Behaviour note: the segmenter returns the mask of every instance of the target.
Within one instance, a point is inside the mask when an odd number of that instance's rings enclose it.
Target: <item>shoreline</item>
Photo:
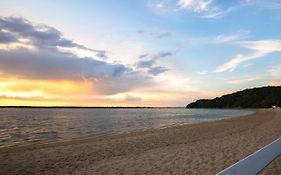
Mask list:
[[[124,136],[132,134],[139,134],[147,132],[151,132],[165,129],[189,126],[189,125],[193,125],[207,123],[214,122],[222,120],[228,120],[233,118],[237,118],[244,117],[250,115],[254,115],[257,111],[259,109],[250,108],[248,109],[243,109],[252,113],[248,114],[245,114],[241,116],[238,116],[238,115],[225,118],[218,119],[206,121],[201,121],[190,123],[184,123],[178,124],[180,123],[160,127],[158,128],[149,128],[141,130],[125,131],[126,132],[104,134],[100,135],[91,135],[74,138],[70,139],[54,140],[41,140],[33,142],[28,142],[24,143],[24,142],[17,145],[12,145],[4,146],[0,147],[0,151],[6,149],[22,149],[27,148],[33,146],[42,146],[51,145],[49,146],[60,144],[70,144],[75,142],[77,143],[90,141],[99,140],[109,137],[112,138],[110,137]],[[220,110],[217,108],[207,108],[205,109],[212,110]],[[231,109],[231,108],[228,110],[236,110],[240,111],[242,109]],[[154,108],[149,108],[152,109],[156,109],[159,107],[152,107]],[[137,109],[139,108],[132,107],[132,109]],[[176,107],[167,107],[169,108],[178,108]],[[62,109],[65,108],[69,108],[67,107],[62,107]],[[30,108],[35,108],[33,107],[27,107]],[[34,107],[37,108],[42,108],[40,107]],[[85,107],[88,108],[93,108],[91,107]],[[22,108],[26,108],[24,107],[19,107]],[[96,108],[100,108],[98,107],[93,107]],[[121,108],[116,108],[119,109],[123,109]],[[113,109],[115,109],[114,106]],[[77,107],[80,108],[82,107]]]
[[[262,109],[258,109],[255,114],[251,114],[247,116],[234,117],[230,119],[225,119],[200,123],[183,125],[160,129],[129,133],[115,135],[98,138],[91,138],[60,142],[53,142],[45,144],[35,144],[23,146],[18,146],[8,147],[0,149],[0,168],[4,174],[30,173],[31,174],[197,174],[214,174],[261,148],[281,136],[281,110]],[[277,171],[281,171],[281,164],[274,161],[267,169]]]
[[[258,110],[268,110],[266,109],[256,109],[250,108],[252,109],[244,109],[246,110],[253,111],[253,113],[240,116],[236,116],[225,118],[213,120],[194,123],[188,123],[169,125],[158,128],[153,128],[142,130],[132,131],[121,133],[108,134],[100,135],[95,136],[95,135],[91,136],[87,136],[80,138],[75,138],[67,140],[48,141],[38,142],[31,142],[23,144],[17,145],[13,145],[4,147],[0,147],[0,152],[1,154],[1,150],[18,149],[25,149],[31,147],[40,147],[51,146],[49,147],[55,146],[61,144],[65,145],[77,143],[81,143],[95,141],[100,141],[104,139],[109,139],[117,137],[121,137],[119,138],[125,137],[148,133],[161,131],[162,130],[172,130],[178,128],[185,127],[189,127],[193,125],[207,124],[209,123],[221,121],[250,116],[256,114]],[[217,108],[210,108],[210,110],[217,110]],[[234,110],[242,110],[240,109],[231,109]],[[175,107],[167,107],[170,108],[177,108]],[[153,109],[158,107],[153,107],[155,108],[150,108]],[[209,108],[205,108],[208,109],[209,111]]]

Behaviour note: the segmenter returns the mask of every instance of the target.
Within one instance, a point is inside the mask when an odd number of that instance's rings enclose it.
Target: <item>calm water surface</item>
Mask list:
[[[50,109],[42,108],[0,108],[0,148],[15,145],[21,145],[39,142],[45,142],[69,140],[78,138],[93,137],[129,132],[140,131],[151,129],[156,129],[178,125],[202,122],[217,120],[250,114],[255,112],[252,110],[229,110],[207,109],[196,109],[174,108],[145,109],[141,108],[137,109],[122,109],[104,108],[100,109],[80,108],[54,108]]]

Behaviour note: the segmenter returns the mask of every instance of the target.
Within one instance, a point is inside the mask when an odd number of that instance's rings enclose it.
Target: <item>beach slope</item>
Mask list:
[[[252,115],[217,121],[204,123],[180,126],[158,130],[118,135],[92,139],[87,139],[56,143],[43,144],[6,148],[0,149],[0,174],[96,174],[94,175],[105,174],[157,174],[161,175],[170,174],[178,175],[183,174],[214,174],[220,171],[259,149],[270,143],[281,136],[281,110],[259,109],[256,113]],[[261,174],[281,174],[281,158],[278,158],[264,170]]]

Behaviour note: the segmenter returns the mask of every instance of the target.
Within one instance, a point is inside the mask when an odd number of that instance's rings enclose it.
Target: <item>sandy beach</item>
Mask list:
[[[18,147],[2,148],[0,151],[0,174],[93,174],[97,175],[101,174],[105,175],[110,174],[118,175],[125,174],[157,174],[161,175],[170,174],[178,175],[183,174],[214,174],[220,171],[259,149],[270,143],[281,136],[281,110],[259,109],[256,113],[248,116],[240,117],[212,122],[180,126],[158,130],[149,131],[111,136],[92,139],[78,140],[58,143],[40,144]],[[281,174],[281,156],[268,166],[261,174]]]

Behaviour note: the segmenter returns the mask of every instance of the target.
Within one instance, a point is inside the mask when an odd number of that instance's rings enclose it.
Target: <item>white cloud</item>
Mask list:
[[[215,71],[216,72],[232,71],[237,68],[238,65],[244,62],[251,60],[257,59],[265,56],[271,53],[276,52],[280,52],[281,50],[281,40],[262,40],[258,41],[247,41],[237,43],[240,44],[244,47],[248,49],[253,50],[253,52],[249,54],[237,54],[236,56],[226,63],[217,67]]]
[[[235,5],[230,6],[226,6],[221,3],[220,4],[214,0],[178,0],[177,5],[182,9],[188,10],[189,11],[200,14],[202,18],[212,19],[216,19],[225,15],[237,9],[248,5],[249,6],[257,5],[261,7],[273,10],[277,10],[281,9],[281,3],[277,0],[269,0],[265,1],[261,0],[246,0],[238,2],[237,1]]]
[[[269,52],[281,51],[281,40],[260,40],[258,41],[247,41],[241,42],[245,47],[250,49],[260,51],[267,52],[271,53]]]
[[[225,13],[222,11],[213,11],[213,12],[203,15],[202,18],[211,19],[215,19],[223,15]]]
[[[255,80],[257,80],[257,77],[245,77],[247,78],[234,79],[228,80],[226,80],[224,81],[230,84],[242,84],[254,81]]]
[[[212,0],[179,0],[178,3],[178,4],[181,8],[190,10],[194,12],[198,12],[207,11],[209,9],[212,2]]]
[[[204,75],[208,73],[208,71],[206,70],[204,70],[202,71],[195,72],[200,75]]]
[[[249,60],[251,60],[259,58],[264,56],[268,53],[259,52],[255,52],[255,53],[248,55],[238,54],[232,59],[226,63],[222,65],[217,67],[215,71],[216,72],[223,72],[229,70],[231,72],[236,69],[236,67],[240,64]]]
[[[235,8],[233,7],[222,7],[216,4],[215,4],[213,0],[179,0],[177,5],[182,9],[196,13],[200,14],[201,19],[202,18],[211,19],[215,19],[225,15],[226,14],[230,12]]]
[[[219,3],[214,0],[161,0],[146,0],[148,1],[148,5],[155,13],[166,16],[171,17],[175,14],[185,11],[186,11],[197,14],[200,18],[211,19],[216,19],[226,15],[227,14],[240,7],[245,3],[243,3],[239,2],[234,5],[230,6],[224,5],[223,3]]]
[[[250,32],[251,31],[245,30],[242,30],[238,31],[239,32],[233,34],[227,35],[221,34],[223,35],[218,35],[215,39],[217,42],[222,43],[228,42],[235,41],[242,39],[247,36]]]

